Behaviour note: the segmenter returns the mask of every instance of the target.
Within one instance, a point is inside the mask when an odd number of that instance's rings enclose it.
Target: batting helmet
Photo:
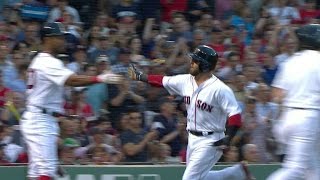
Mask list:
[[[319,49],[320,47],[320,25],[318,24],[307,24],[309,25],[305,25],[299,28],[295,31],[297,37],[300,43],[300,47],[308,49]]]
[[[41,38],[48,37],[58,36],[62,36],[68,34],[68,32],[66,32],[63,25],[61,24],[63,23],[58,22],[55,22],[51,23],[45,23],[42,27],[40,31],[40,34]]]
[[[208,46],[204,45],[200,45],[191,53],[189,55],[194,61],[199,62],[199,70],[202,72],[207,72],[214,69],[217,63],[218,59],[218,55],[216,51],[212,48]]]

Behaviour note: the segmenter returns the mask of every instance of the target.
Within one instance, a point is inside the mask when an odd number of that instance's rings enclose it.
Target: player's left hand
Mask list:
[[[224,152],[229,150],[230,142],[230,138],[229,136],[225,136],[225,137],[213,143],[213,146],[217,147],[217,149],[224,151]]]
[[[116,74],[108,72],[105,72],[105,73],[98,75],[97,78],[99,81],[107,84],[121,84],[124,80],[125,78],[121,75]]]

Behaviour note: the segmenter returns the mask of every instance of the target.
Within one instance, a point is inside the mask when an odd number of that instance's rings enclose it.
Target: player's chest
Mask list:
[[[189,109],[195,109],[206,112],[211,113],[216,108],[218,103],[217,99],[215,95],[215,91],[211,88],[206,88],[199,91],[200,90],[195,90],[191,88],[187,88],[189,89],[185,89],[183,100],[188,110]]]

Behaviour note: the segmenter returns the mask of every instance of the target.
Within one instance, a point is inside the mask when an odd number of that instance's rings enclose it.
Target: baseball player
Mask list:
[[[303,26],[296,30],[296,35],[299,41],[299,51],[294,54],[284,63],[280,67],[272,84],[273,88],[272,95],[275,102],[282,103],[282,113],[280,117],[278,126],[274,126],[274,132],[280,143],[285,144],[286,150],[282,168],[273,173],[267,180],[306,180],[304,179],[316,180],[320,180],[320,123],[320,62],[320,24],[311,24]]]
[[[187,111],[187,131],[189,131],[187,153],[187,166],[183,176],[183,180],[201,180],[224,179],[232,180],[251,179],[250,173],[248,171],[245,163],[241,163],[237,165],[230,167],[220,171],[209,171],[212,167],[220,158],[223,152],[221,148],[224,145],[228,145],[230,140],[235,134],[241,123],[240,109],[234,96],[232,90],[216,77],[213,73],[218,60],[217,52],[213,49],[205,45],[201,45],[196,48],[194,52],[190,54],[190,74],[186,74],[173,76],[151,75],[144,74],[133,67],[129,68],[129,77],[134,80],[138,80],[146,82],[154,86],[163,87],[170,93],[176,95],[183,96]],[[227,120],[228,122],[227,134],[229,138],[225,138],[225,125]]]
[[[64,51],[65,47],[65,32],[61,23],[46,23],[41,29],[41,34],[43,51],[37,54],[33,59],[29,67],[27,85],[28,86],[27,95],[26,110],[21,119],[21,130],[27,145],[29,160],[28,178],[34,180],[52,180],[56,174],[58,161],[57,156],[57,141],[59,133],[59,129],[56,118],[64,113],[62,107],[64,85],[73,86],[83,86],[98,83],[120,83],[123,79],[120,75],[110,74],[102,74],[95,77],[74,74],[73,72],[64,67],[63,62],[54,56]]]

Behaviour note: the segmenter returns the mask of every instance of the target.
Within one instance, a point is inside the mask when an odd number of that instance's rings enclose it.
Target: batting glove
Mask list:
[[[132,66],[128,68],[128,72],[129,78],[133,80],[137,80],[146,82],[147,80],[147,75],[141,71],[137,70],[133,64],[130,65]]]
[[[96,77],[98,81],[103,83],[110,84],[120,84],[124,81],[124,77],[121,75],[116,74],[108,72],[104,72],[106,73],[101,74]]]

